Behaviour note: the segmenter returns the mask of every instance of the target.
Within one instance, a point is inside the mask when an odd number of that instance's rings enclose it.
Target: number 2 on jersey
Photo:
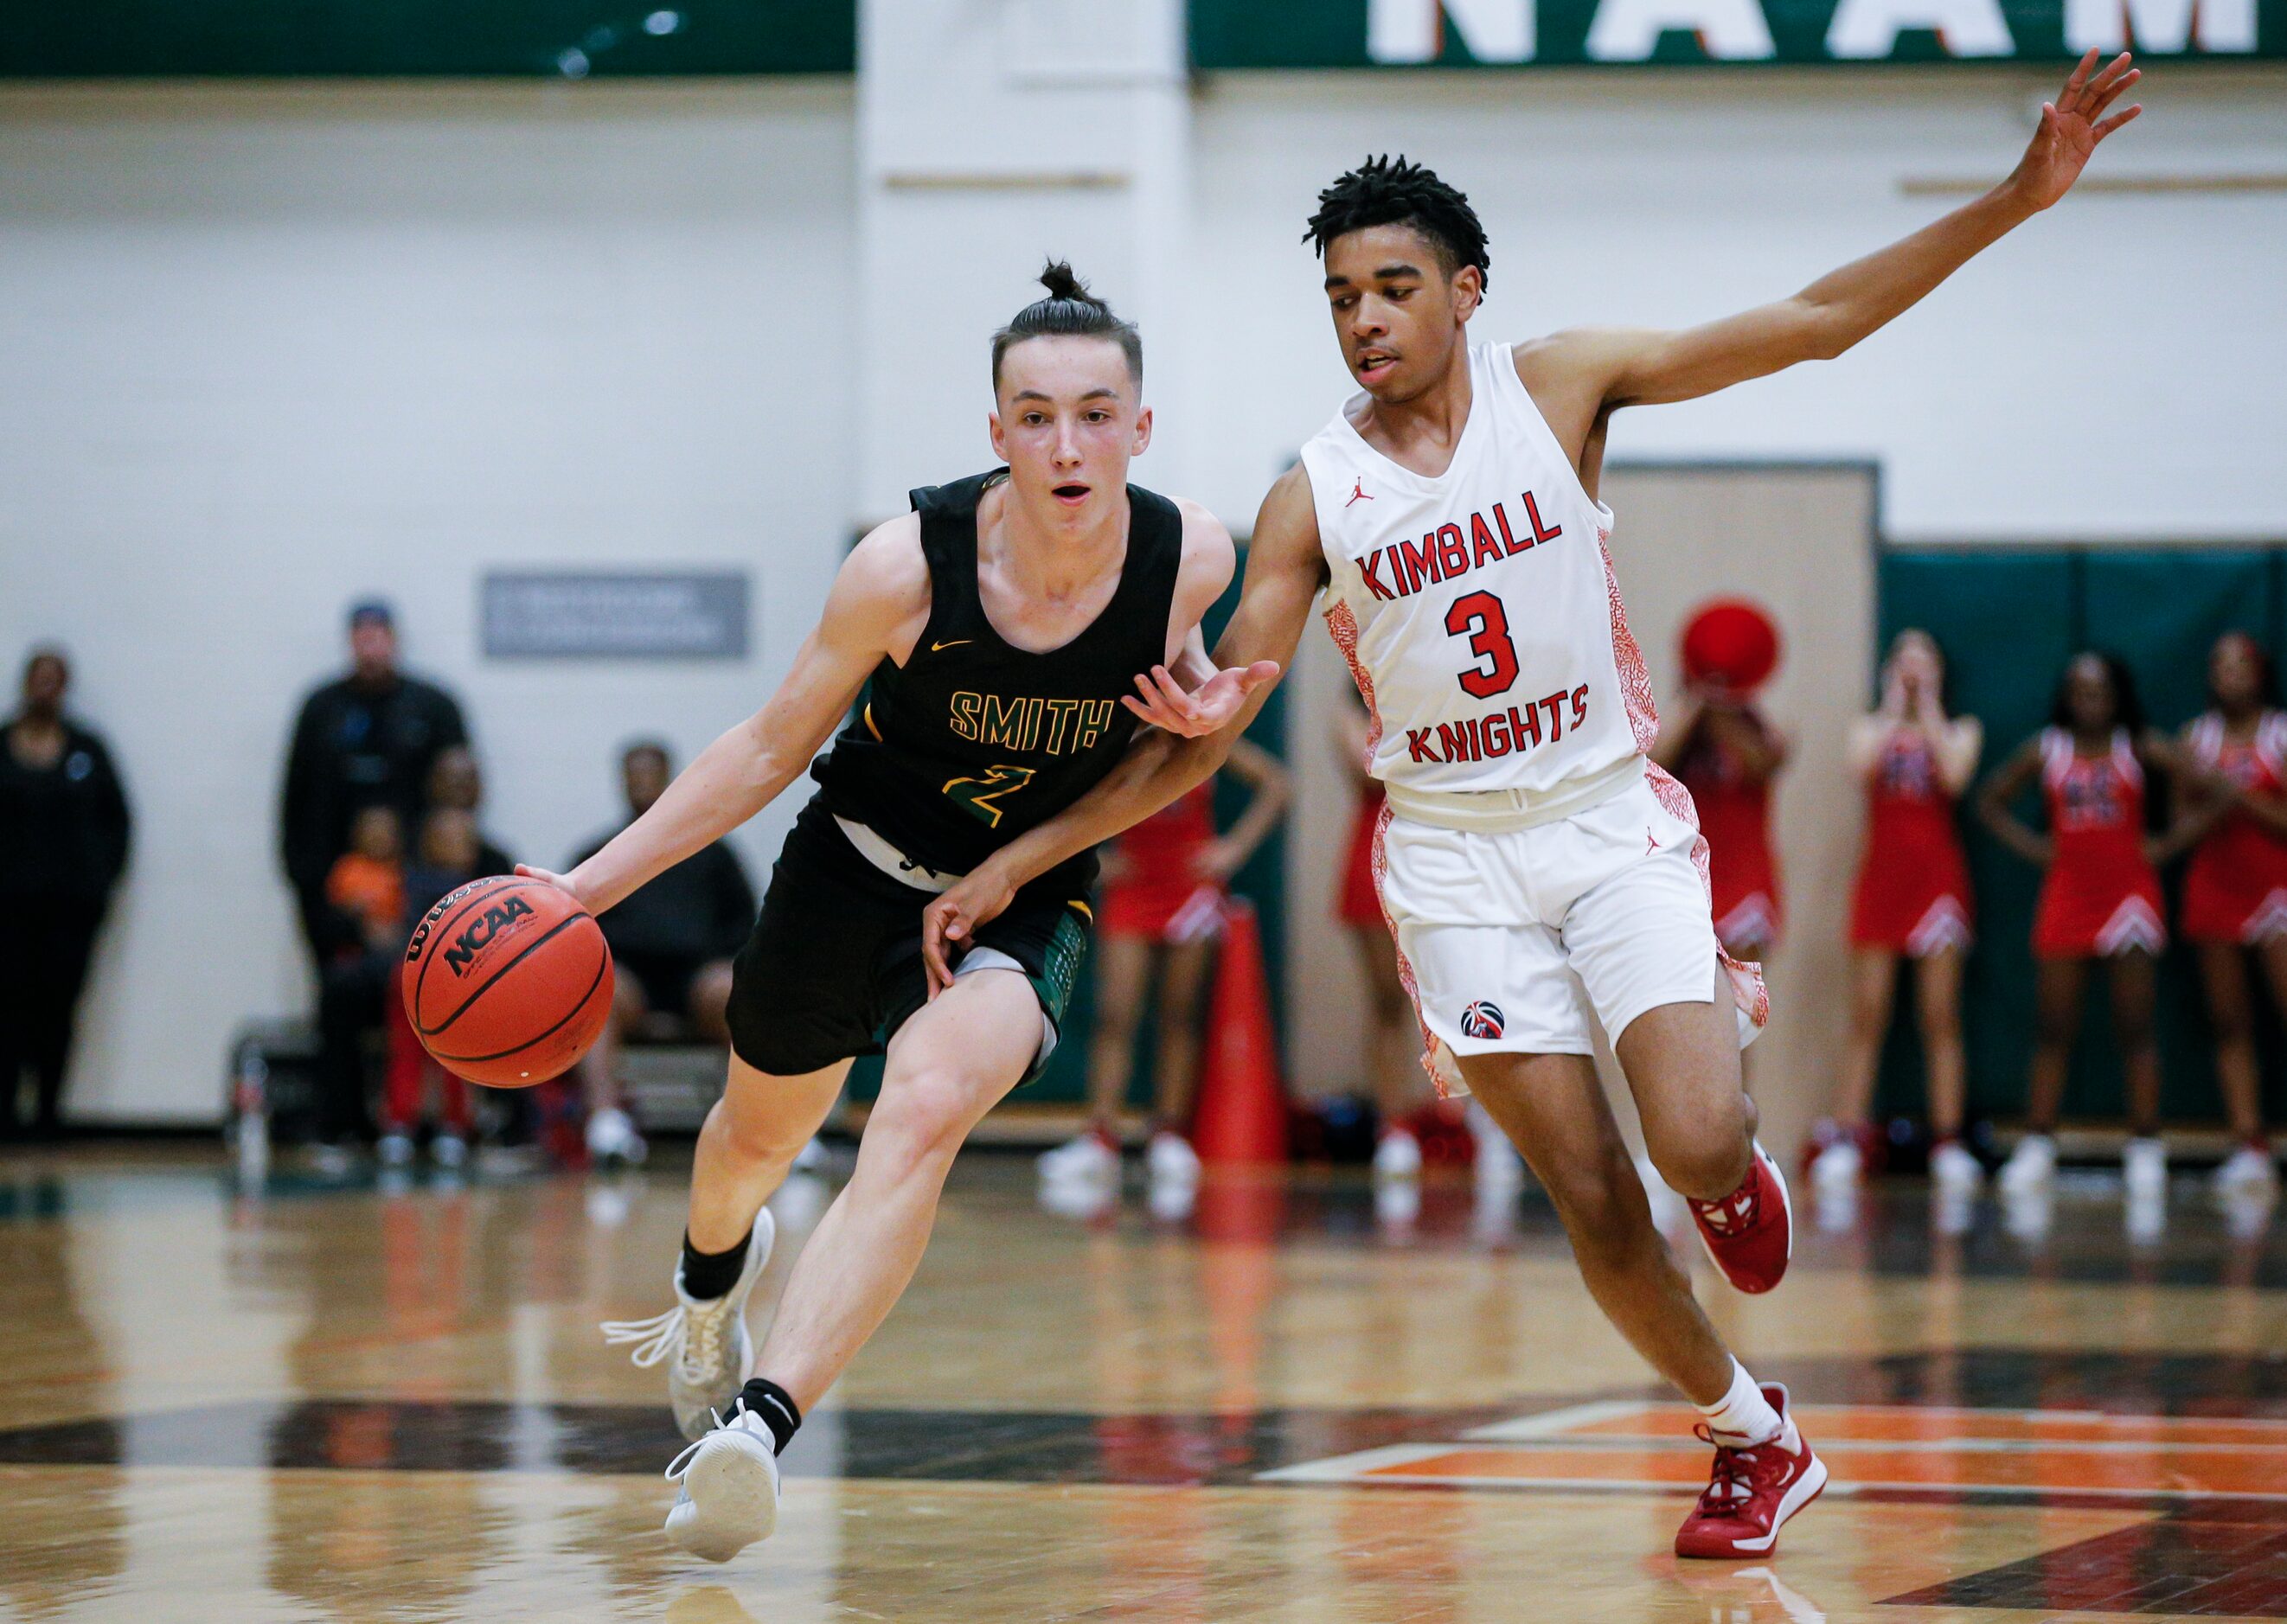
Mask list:
[[[996,803],[1001,799],[1023,789],[1037,775],[1034,769],[1009,765],[993,765],[982,778],[962,778],[950,781],[944,785],[944,792],[990,827],[997,827],[1005,809]]]
[[[1519,675],[1519,666],[1503,603],[1493,593],[1479,590],[1457,598],[1448,610],[1444,627],[1451,636],[1468,635],[1470,653],[1489,663],[1487,667],[1473,667],[1459,674],[1457,679],[1463,690],[1480,700],[1505,692],[1514,685]]]

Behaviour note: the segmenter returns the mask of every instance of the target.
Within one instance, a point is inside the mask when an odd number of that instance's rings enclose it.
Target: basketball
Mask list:
[[[1692,683],[1719,688],[1733,696],[1745,697],[1756,690],[1776,671],[1780,651],[1778,635],[1771,619],[1761,606],[1743,599],[1718,599],[1704,604],[1689,620],[1682,638],[1682,655],[1686,676]]]
[[[422,919],[409,941],[400,974],[403,1009],[430,1056],[467,1081],[500,1088],[528,1087],[559,1075],[580,1059],[599,1036],[611,1008],[613,989],[613,960],[597,922],[559,887],[531,879],[496,877],[477,880],[447,895]]]

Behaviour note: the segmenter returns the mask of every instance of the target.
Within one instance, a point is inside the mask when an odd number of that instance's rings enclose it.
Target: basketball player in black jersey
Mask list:
[[[682,1484],[666,1532],[693,1555],[724,1561],[775,1525],[779,1450],[890,1310],[919,1263],[954,1154],[978,1118],[1049,1059],[1088,939],[1095,855],[1085,852],[1042,874],[974,939],[947,992],[930,1002],[919,939],[922,905],[1004,843],[1073,803],[1120,759],[1138,722],[1128,704],[1141,675],[1166,660],[1209,677],[1198,624],[1235,568],[1231,536],[1205,509],[1127,485],[1129,461],[1150,443],[1137,333],[1057,264],[1042,273],[1049,293],[994,336],[992,441],[1006,469],[914,493],[914,511],[868,533],[843,564],[818,624],[768,705],[702,752],[639,820],[558,882],[597,912],[753,816],[795,780],[866,690],[863,708],[812,770],[820,785],[787,840],[751,938],[734,963],[728,1088],[700,1132],[675,1307],[653,1320],[605,1328],[644,1366],[666,1361],[677,1423],[696,1441],[669,1470]],[[772,1247],[771,1196],[837,1097],[852,1057],[887,1051],[885,1076],[851,1179],[798,1257],[760,1357],[752,1357],[743,1307]]]

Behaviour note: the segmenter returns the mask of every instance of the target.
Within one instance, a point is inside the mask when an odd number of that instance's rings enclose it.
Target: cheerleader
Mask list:
[[[1789,743],[1745,694],[1708,681],[1690,687],[1691,706],[1666,731],[1653,750],[1654,762],[1674,774],[1690,792],[1709,848],[1713,920],[1719,942],[1734,958],[1758,963],[1777,949],[1782,920],[1778,872],[1770,839],[1770,789],[1787,761]]]
[[[1967,1069],[1959,1013],[1963,969],[1971,938],[1971,891],[1956,818],[1956,800],[1974,776],[1983,737],[1978,720],[1945,714],[1943,655],[1928,633],[1911,628],[1895,639],[1882,672],[1880,709],[1854,723],[1848,743],[1850,766],[1865,785],[1869,823],[1850,914],[1851,1028],[1833,1123],[1824,1125],[1812,1176],[1822,1189],[1844,1189],[1856,1182],[1872,1141],[1871,1109],[1881,1045],[1890,1023],[1901,961],[1911,960],[1926,1073],[1933,1179],[1941,1191],[1967,1194],[1982,1182],[1982,1167],[1961,1144]]]
[[[2128,669],[2113,655],[2086,650],[2069,661],[2055,698],[2051,725],[2019,747],[1979,793],[1978,813],[1995,837],[2015,854],[2046,869],[2031,939],[2037,963],[2037,1039],[2030,1071],[2029,1131],[1999,1174],[2004,1193],[2016,1194],[2046,1186],[2056,1163],[2054,1136],[2091,965],[2107,960],[2114,1029],[2125,1073],[2132,1135],[2123,1160],[2131,1200],[2149,1202],[2164,1193],[2167,1160],[2158,1132],[2160,1070],[2154,1021],[2156,958],[2166,942],[2157,868],[2188,843],[2186,830],[2157,841],[2147,834],[2146,779],[2172,764],[2172,745],[2145,726]],[[2047,808],[2047,833],[2030,829],[2010,809],[2017,797],[2038,780]]]
[[[1158,984],[1154,1102],[1144,1155],[1153,1188],[1188,1188],[1199,1179],[1199,1160],[1186,1134],[1199,1063],[1200,1003],[1230,880],[1277,827],[1290,796],[1288,774],[1276,758],[1243,738],[1234,747],[1223,769],[1252,791],[1247,808],[1228,833],[1217,836],[1212,816],[1213,781],[1202,784],[1124,833],[1107,853],[1098,907],[1095,1019],[1089,1050],[1090,1127],[1072,1141],[1041,1156],[1037,1165],[1044,1180],[1099,1184],[1116,1177],[1120,1162],[1117,1117],[1133,1076],[1135,1040],[1145,1005]]]
[[[2248,958],[2254,955],[2279,1006],[2287,1008],[2287,716],[2279,707],[2274,669],[2261,646],[2243,632],[2230,632],[2215,643],[2208,666],[2212,708],[2187,727],[2180,749],[2192,784],[2186,821],[2198,839],[2186,877],[2180,922],[2182,934],[2196,949],[2215,1042],[2218,1076],[2236,1148],[2217,1171],[2222,1190],[2270,1188],[2276,1175],[2262,1122]]]

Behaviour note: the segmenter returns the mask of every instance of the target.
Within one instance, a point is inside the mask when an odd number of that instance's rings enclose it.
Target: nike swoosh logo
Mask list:
[[[941,651],[947,649],[970,643],[973,640],[963,639],[932,643],[930,650],[932,653]]]

